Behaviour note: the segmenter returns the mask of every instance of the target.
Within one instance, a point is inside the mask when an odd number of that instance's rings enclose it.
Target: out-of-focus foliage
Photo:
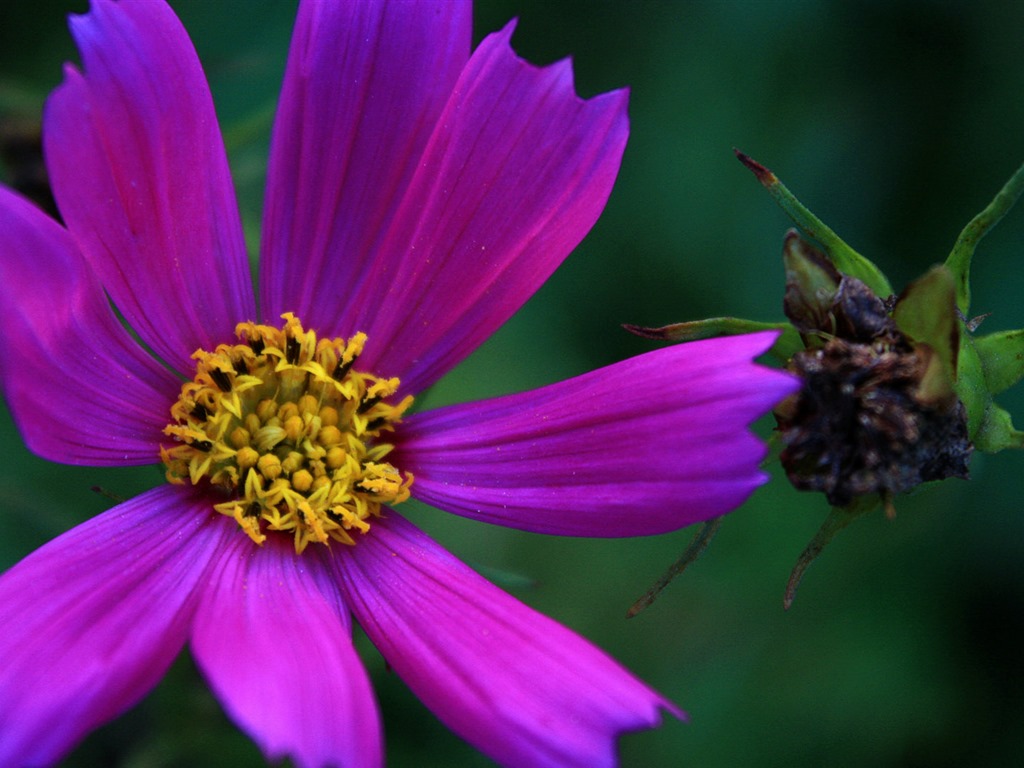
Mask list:
[[[518,390],[570,376],[655,346],[620,330],[622,321],[654,327],[683,319],[727,315],[782,320],[780,245],[788,222],[731,155],[735,145],[779,171],[805,204],[902,286],[940,260],[966,220],[983,207],[1024,157],[1024,69],[1018,60],[1024,7],[1009,0],[798,2],[543,2],[539,0],[481,0],[476,8],[478,37],[519,16],[514,45],[525,58],[542,63],[573,54],[581,95],[630,84],[632,135],[616,189],[592,235],[516,318],[427,398],[428,406]],[[535,587],[510,586],[521,598],[590,637],[690,712],[692,721],[623,739],[623,765],[992,766],[1012,764],[1024,748],[1024,524],[1018,499],[1021,456],[1010,452],[973,459],[971,481],[952,481],[901,502],[895,521],[872,515],[844,533],[814,570],[792,612],[782,612],[780,595],[793,560],[821,522],[821,500],[774,481],[727,521],[710,551],[641,616],[627,623],[624,610],[688,544],[691,533],[624,541],[579,541],[501,530],[420,509],[414,518],[462,557],[481,566],[529,576]],[[295,7],[291,0],[173,1],[189,29],[212,82],[250,235],[256,241],[266,142]],[[141,706],[89,738],[66,765],[201,766],[260,765],[258,751],[226,721],[186,658]],[[124,497],[161,482],[159,470],[60,469],[29,456],[6,416],[0,466],[0,567],[6,567],[54,535],[112,503],[89,489],[96,484]],[[84,10],[84,0],[11,0],[0,4],[0,110],[31,121],[73,52],[62,18],[68,10]],[[391,766],[487,765],[486,761],[440,726],[361,639],[382,704]],[[973,265],[972,315],[991,312],[983,332],[1024,327],[1020,271],[1024,218],[1016,210],[982,242]],[[1012,412],[1021,413],[1021,397],[1010,390],[999,401]]]

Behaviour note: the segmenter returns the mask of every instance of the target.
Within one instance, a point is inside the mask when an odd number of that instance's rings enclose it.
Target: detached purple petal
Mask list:
[[[343,332],[365,331],[370,338],[361,363],[386,375],[401,377],[404,392],[415,394],[429,386],[485,340],[531,296],[589,231],[603,209],[617,174],[628,133],[625,91],[612,92],[584,101],[575,96],[569,61],[539,69],[516,57],[509,46],[512,24],[482,41],[459,78],[368,274],[355,287],[341,324]]]
[[[84,76],[68,66],[64,84],[52,94],[46,108],[44,139],[48,169],[61,215],[117,307],[146,343],[177,370],[188,373],[195,366],[190,356],[198,348],[210,348],[230,337],[237,322],[255,318],[253,294],[237,205],[210,93],[193,46],[175,14],[161,2],[114,2],[94,0],[90,14],[71,18],[71,27],[86,67]]]
[[[416,414],[406,419],[398,436],[395,462],[415,475],[414,496],[427,503],[458,514],[493,523],[545,533],[586,536],[629,536],[667,532],[732,511],[768,478],[757,468],[767,449],[748,429],[749,424],[798,386],[791,376],[755,365],[751,358],[767,350],[776,336],[772,332],[678,345],[659,350],[535,391]]]
[[[7,190],[0,187],[0,219],[4,256],[0,261],[0,282],[9,298],[0,302],[0,325],[4,330],[4,354],[0,356],[0,380],[6,397],[27,445],[36,453],[51,460],[72,464],[121,465],[153,463],[167,418],[167,403],[172,401],[181,384],[136,344],[115,318],[106,295],[67,232],[36,207]]]
[[[267,184],[262,246],[261,279],[263,319],[273,322],[285,311],[297,312],[306,323],[333,335],[349,335],[358,329],[342,328],[339,322],[348,300],[368,272],[437,120],[470,53],[471,3],[461,0],[440,4],[435,0],[395,3],[303,2],[300,6],[274,130]]]
[[[683,716],[674,705],[645,686],[605,654],[559,624],[530,609],[473,572],[400,516],[393,513],[374,525],[374,534],[332,560],[359,622],[392,667],[448,727],[496,761],[506,766],[576,766],[591,768],[616,764],[616,738],[623,732],[656,726],[661,720],[660,709]]]
[[[38,550],[0,577],[0,761],[2,766],[53,765],[88,732],[130,708],[156,684],[185,643],[196,600],[196,587],[204,582],[210,564],[237,534],[228,520],[212,515],[205,499],[185,496],[176,488],[164,485],[82,524]]]
[[[339,765],[354,768],[373,768],[383,764],[379,715],[370,683],[352,645],[350,616],[319,558],[297,556],[289,541],[279,538],[268,540],[264,547],[254,550],[248,538],[236,536],[222,557],[220,569],[210,574],[209,586],[197,612],[191,640],[193,652],[217,696],[233,719],[257,742],[269,760],[275,761],[291,755],[297,767]]]

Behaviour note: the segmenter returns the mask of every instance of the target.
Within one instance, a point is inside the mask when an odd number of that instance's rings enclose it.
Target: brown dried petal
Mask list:
[[[823,347],[798,352],[789,365],[804,381],[803,389],[776,414],[785,446],[780,458],[792,483],[799,488],[824,492],[832,505],[845,506],[858,496],[876,493],[901,493],[927,481],[953,476],[966,478],[971,446],[967,438],[966,414],[960,402],[938,405],[921,402],[916,395],[927,364],[896,331],[891,344],[877,339],[872,345],[833,337]],[[871,306],[850,315],[857,322],[876,317]]]

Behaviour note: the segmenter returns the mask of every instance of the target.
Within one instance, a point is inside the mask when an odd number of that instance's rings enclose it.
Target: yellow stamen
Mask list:
[[[213,508],[234,520],[255,543],[263,544],[269,531],[292,531],[296,551],[301,553],[310,542],[354,544],[353,532],[365,534],[384,504],[396,504],[409,498],[413,477],[382,460],[393,446],[378,441],[384,431],[392,431],[412,402],[409,395],[396,404],[385,402],[397,392],[399,381],[356,371],[353,367],[367,339],[362,332],[349,339],[319,339],[288,312],[280,329],[248,322],[235,327],[241,343],[220,345],[212,352],[199,350],[192,356],[197,362],[195,378],[182,386],[180,396],[171,409],[173,421],[163,432],[177,443],[160,449],[169,482],[207,483],[227,497]]]

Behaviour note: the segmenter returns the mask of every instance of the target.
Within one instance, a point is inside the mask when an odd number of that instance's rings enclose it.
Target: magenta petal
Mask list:
[[[8,403],[30,449],[53,461],[76,464],[111,465],[157,463],[161,431],[168,421],[170,407],[180,387],[172,374],[161,367],[134,342],[113,315],[105,294],[68,233],[36,207],[7,190],[0,188],[0,324],[4,330],[4,352],[0,359],[0,380]]]
[[[574,94],[571,68],[567,60],[540,70],[515,56],[509,45],[511,25],[483,40],[465,68],[429,142],[392,225],[341,324],[344,331],[364,330],[370,338],[360,364],[383,375],[402,377],[403,391],[416,393],[433,383],[504,323],[547,278],[591,228],[603,208],[617,174],[628,131],[624,90],[583,101]]]
[[[128,709],[156,684],[185,643],[199,588],[209,565],[227,535],[237,535],[227,518],[212,519],[206,506],[178,488],[163,486],[117,507],[77,527],[36,551],[0,576],[0,766],[48,765],[57,761],[87,733]]]
[[[263,318],[272,323],[284,311],[296,312],[307,326],[332,335],[338,333],[341,311],[362,276],[398,204],[437,119],[470,52],[471,4],[463,1],[439,4],[434,0],[397,3],[306,2],[300,5],[273,135],[264,219],[261,276]]]
[[[362,626],[395,671],[449,728],[499,763],[510,766],[609,766],[615,764],[616,738],[622,732],[657,726],[661,707],[681,717],[679,709],[644,685],[601,651],[566,628],[536,612],[477,575],[409,523],[390,511],[387,519],[374,521],[371,531],[351,549],[336,552],[333,561],[346,596]]]
[[[677,345],[656,351],[539,390],[416,414],[400,427],[397,450],[389,460],[416,477],[411,490],[418,499],[451,512],[489,522],[545,533],[588,536],[627,536],[661,533],[724,514],[739,505],[767,478],[757,467],[767,451],[747,426],[798,386],[789,375],[752,364],[752,358],[769,347],[776,335],[763,333]]]
[[[191,644],[195,657],[227,712],[257,743],[270,761],[291,756],[297,766],[382,766],[382,741],[378,711],[368,679],[352,645],[350,619],[336,586],[328,578],[322,562],[311,551],[299,557],[289,541],[273,536],[259,549],[242,535],[236,536],[196,614]]]
[[[71,18],[71,29],[81,51],[86,75],[67,67],[65,82],[50,96],[43,121],[47,164],[61,214],[119,310],[152,349],[180,371],[193,371],[192,352],[232,339],[235,323],[255,317],[254,299],[238,210],[210,93],[196,54],[180,22],[162,0],[117,3],[94,0],[90,14]]]

